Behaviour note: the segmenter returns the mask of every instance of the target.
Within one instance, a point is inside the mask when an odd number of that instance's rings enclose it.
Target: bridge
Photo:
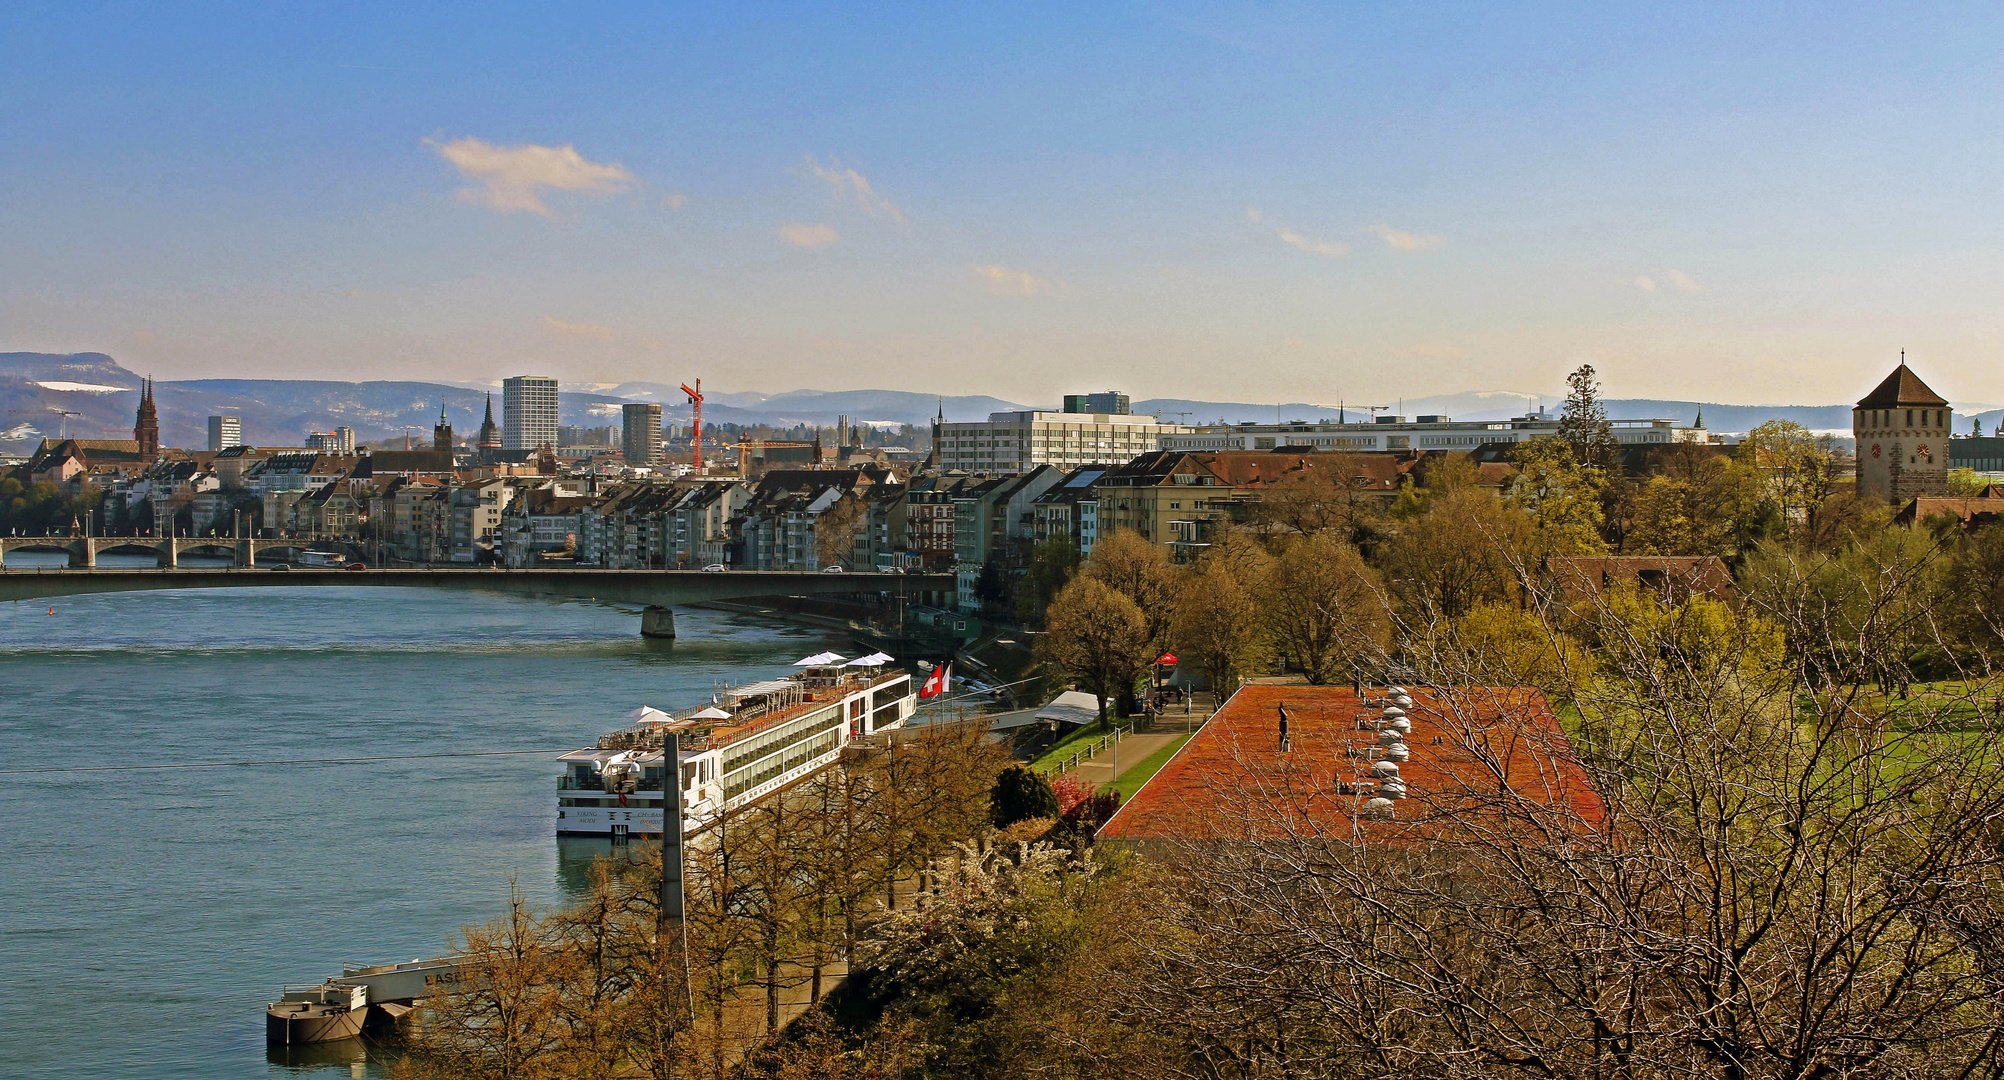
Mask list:
[[[643,607],[642,634],[651,637],[675,637],[672,605],[775,596],[898,593],[916,602],[926,594],[952,594],[957,587],[954,574],[889,574],[852,572],[621,570],[555,568],[283,569],[246,567],[215,569],[0,569],[0,603],[94,593],[202,588],[284,587],[359,587],[376,586],[476,590],[534,596],[586,599]]]
[[[259,553],[312,551],[316,543],[338,550],[347,546],[345,542],[284,539],[154,537],[0,537],[0,567],[4,567],[6,554],[10,552],[45,552],[66,554],[71,567],[95,567],[100,554],[152,555],[162,567],[177,567],[182,556],[197,555],[234,558],[239,566],[254,566]]]

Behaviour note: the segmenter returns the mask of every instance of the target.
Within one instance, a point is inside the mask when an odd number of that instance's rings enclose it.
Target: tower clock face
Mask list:
[[[1925,443],[1917,447],[1917,454],[1921,457],[1926,458],[1931,460],[1931,450]]]
[[[1882,450],[1880,444],[1874,443],[1871,448],[1871,455],[1876,458],[1881,456]]]

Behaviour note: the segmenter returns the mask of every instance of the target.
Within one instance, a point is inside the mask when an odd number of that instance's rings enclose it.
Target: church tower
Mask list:
[[[449,423],[444,402],[442,400],[439,421],[434,427],[433,446],[434,451],[450,452],[453,450],[454,438],[453,430]]]
[[[1921,496],[1938,496],[1946,493],[1950,434],[1952,417],[1947,401],[1930,389],[1904,362],[1903,352],[1900,366],[1854,407],[1854,432],[1857,448],[1857,483],[1859,492],[1898,502]]]
[[[149,377],[143,382],[141,402],[138,407],[134,430],[134,437],[141,460],[150,465],[160,458],[159,426],[153,391],[153,380]]]
[[[503,445],[502,434],[492,415],[491,392],[487,396],[485,417],[478,433],[477,448],[481,462],[487,464],[492,464],[498,461]]]

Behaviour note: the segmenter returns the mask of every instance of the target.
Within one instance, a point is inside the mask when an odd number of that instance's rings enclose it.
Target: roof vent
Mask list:
[[[1405,713],[1403,709],[1396,705],[1388,705],[1383,710],[1383,714],[1386,719],[1394,719],[1404,717]]]
[[[1406,786],[1402,780],[1395,777],[1385,781],[1381,786],[1382,797],[1390,799],[1401,799],[1406,797],[1407,793]]]
[[[1399,717],[1393,719],[1384,726],[1389,729],[1396,731],[1403,735],[1410,733],[1412,726],[1410,720],[1404,717]]]
[[[1395,762],[1388,760],[1380,760],[1373,764],[1371,771],[1374,776],[1383,779],[1396,778],[1399,774],[1399,767]]]
[[[1393,686],[1388,688],[1388,694],[1395,697],[1400,696],[1408,695],[1408,690],[1401,686]]]
[[[1410,708],[1413,703],[1413,699],[1408,695],[1400,694],[1395,696],[1392,700],[1393,705],[1402,709]]]
[[[1394,762],[1403,762],[1409,759],[1410,752],[1407,746],[1402,742],[1391,745],[1385,752],[1385,759]]]
[[[1378,740],[1383,745],[1388,746],[1403,743],[1404,734],[1388,726],[1379,733]]]
[[[1395,820],[1395,805],[1389,798],[1377,797],[1368,801],[1363,808],[1362,815],[1366,820],[1385,821]]]

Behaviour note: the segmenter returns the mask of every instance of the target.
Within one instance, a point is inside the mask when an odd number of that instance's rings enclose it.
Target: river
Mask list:
[[[580,888],[588,862],[609,844],[553,837],[554,753],[590,743],[639,704],[673,708],[706,696],[714,685],[780,675],[798,657],[848,643],[826,633],[745,616],[681,609],[675,642],[640,639],[635,613],[595,604],[472,593],[359,587],[190,590],[64,598],[0,604],[0,770],[38,770],[0,777],[0,1076],[24,1080],[379,1076],[381,1066],[346,1042],[323,1054],[267,1051],[262,1008],[284,985],[316,983],[348,961],[378,963],[435,955],[450,946],[459,927],[498,915],[512,881],[537,905],[557,904]],[[549,751],[523,756],[122,772],[63,772],[77,766],[355,757],[500,750]]]

